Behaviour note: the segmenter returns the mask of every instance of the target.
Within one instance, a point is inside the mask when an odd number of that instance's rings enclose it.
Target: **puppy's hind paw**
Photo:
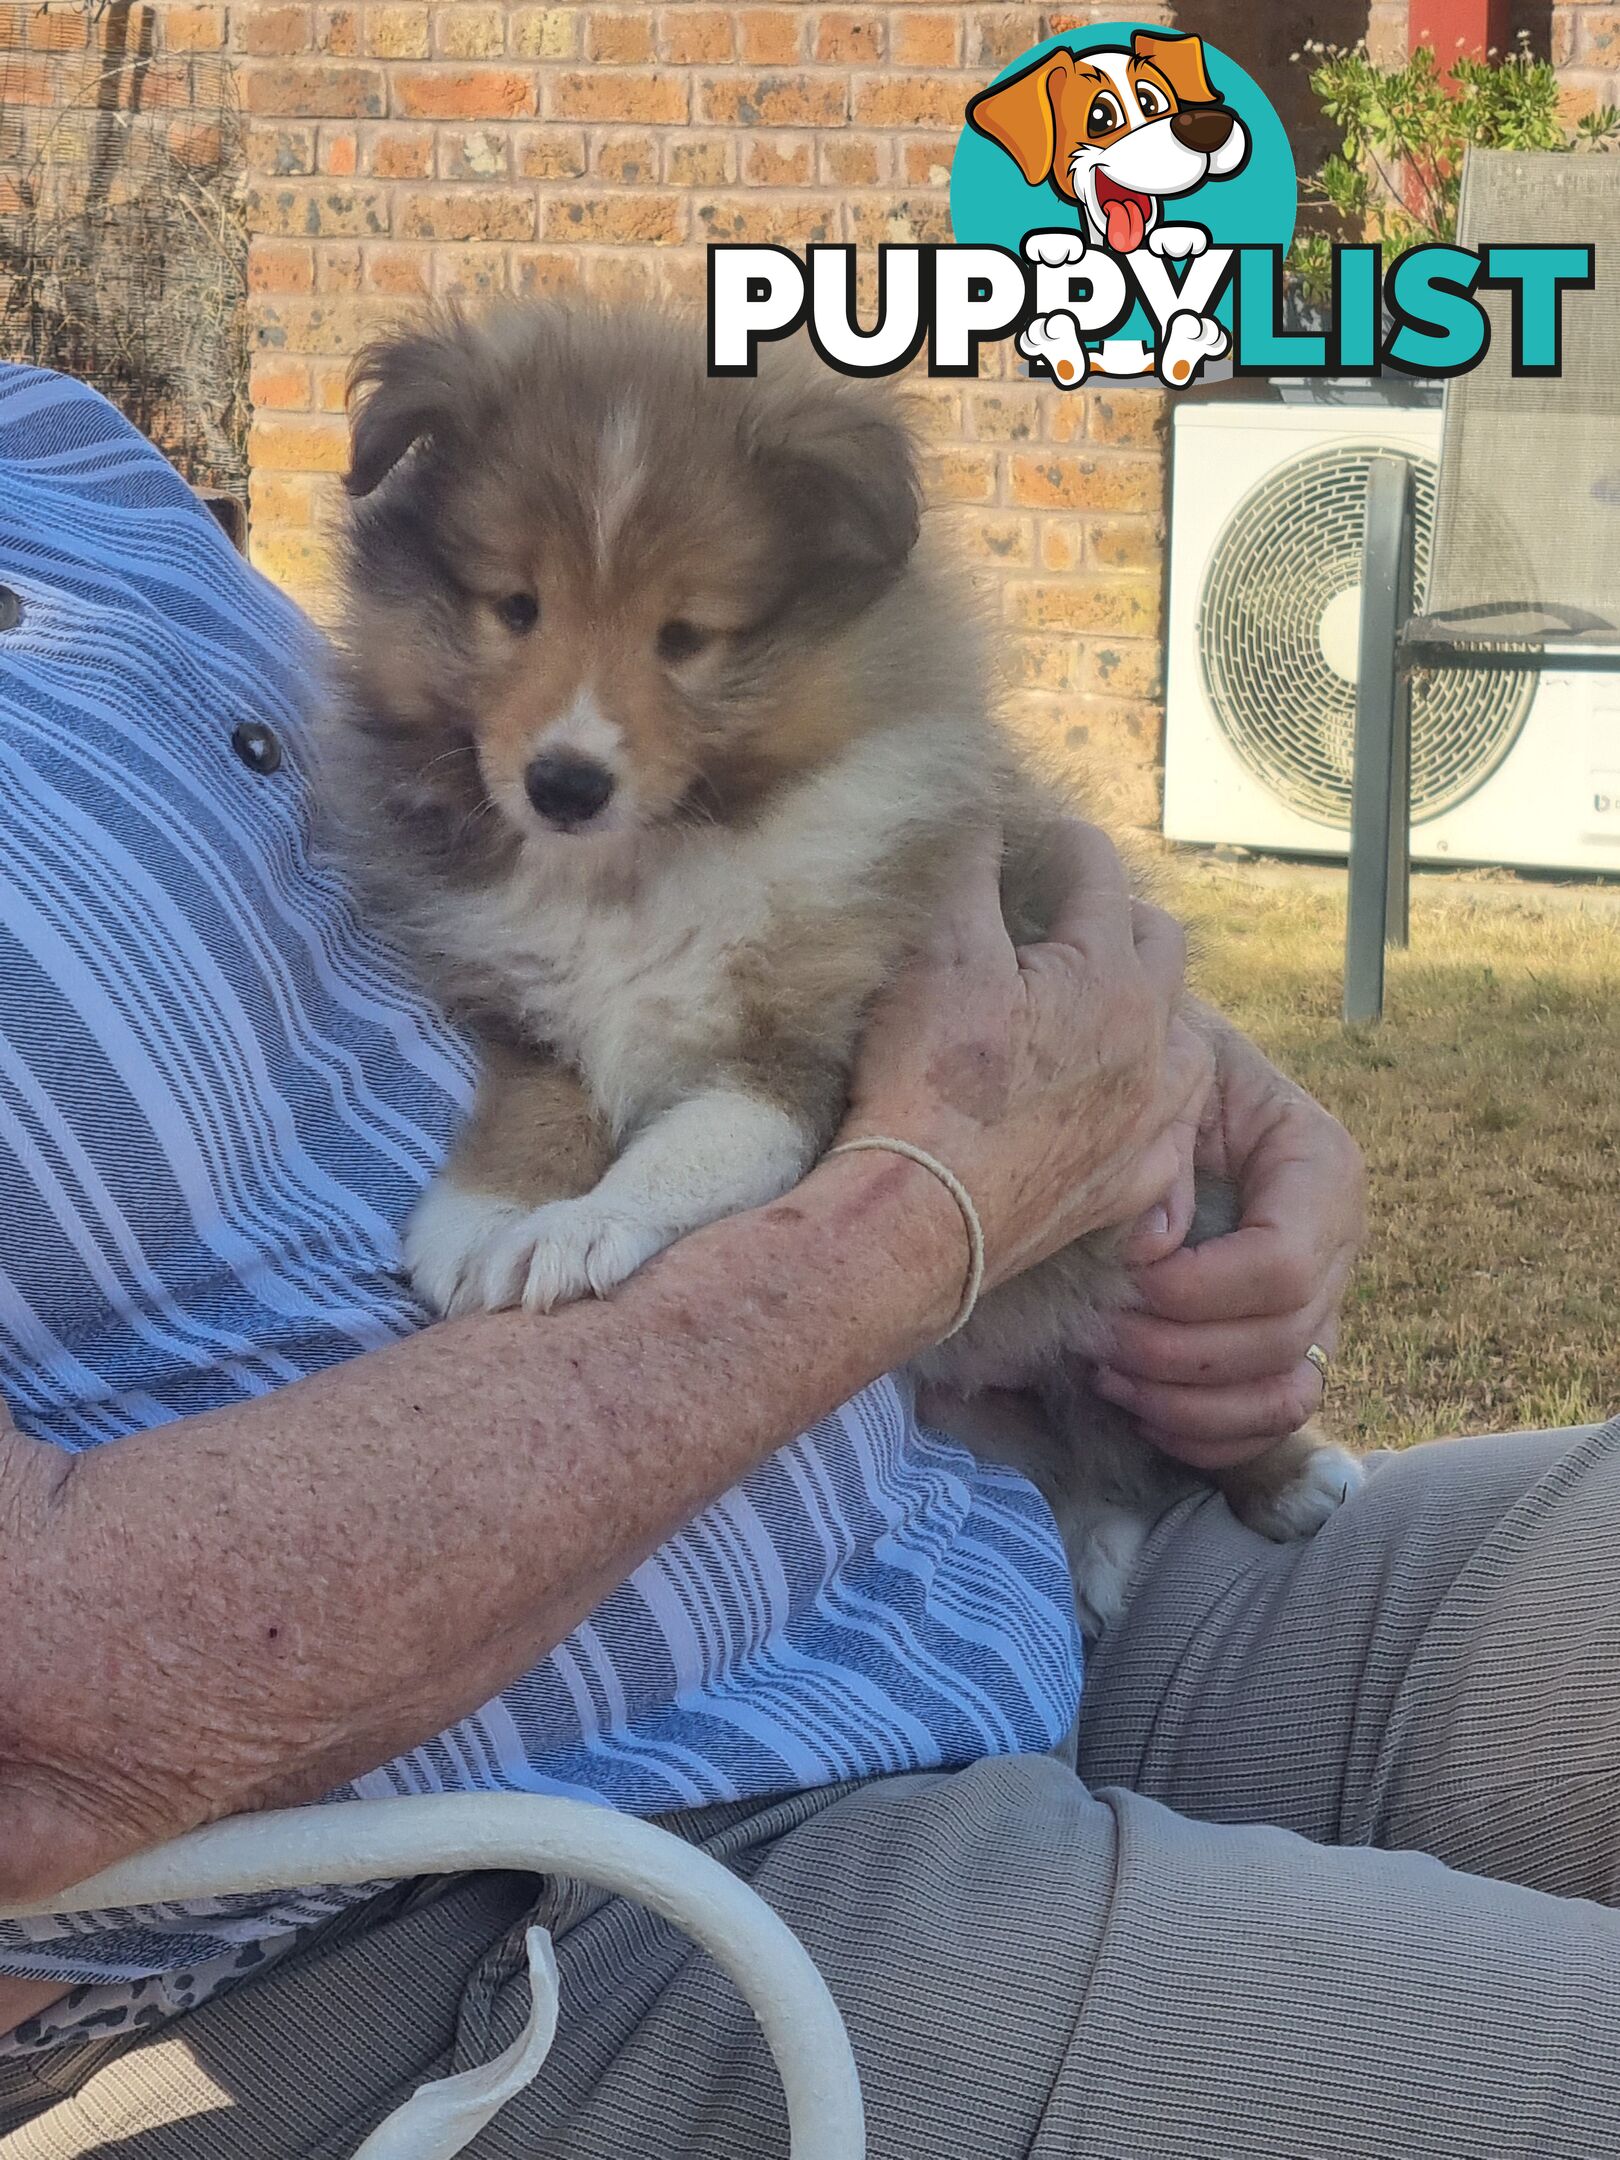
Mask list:
[[[506,1197],[465,1190],[443,1178],[431,1186],[410,1217],[403,1238],[403,1259],[411,1285],[423,1302],[440,1314],[488,1308],[484,1279],[485,1264],[490,1251],[523,1215],[523,1207]]]
[[[1314,1535],[1364,1481],[1366,1473],[1358,1458],[1339,1446],[1324,1444],[1313,1447],[1292,1477],[1270,1488],[1259,1486],[1250,1489],[1234,1507],[1243,1522],[1263,1536],[1282,1543]]]
[[[1076,1593],[1081,1634],[1092,1643],[1124,1612],[1140,1557],[1155,1520],[1150,1513],[1105,1503],[1086,1511],[1084,1522],[1066,1527],[1066,1541]]]
[[[1089,357],[1081,340],[1077,320],[1066,311],[1058,310],[1030,322],[1017,337],[1017,349],[1038,366],[1043,366],[1064,389],[1075,389],[1085,381],[1089,367]]]

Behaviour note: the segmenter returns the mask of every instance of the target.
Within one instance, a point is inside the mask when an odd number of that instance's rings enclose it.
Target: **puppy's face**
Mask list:
[[[506,315],[481,328],[454,320],[373,349],[358,368],[348,589],[351,662],[364,711],[400,788],[458,844],[485,859],[517,842],[580,845],[684,820],[744,814],[778,783],[835,753],[862,724],[860,703],[842,694],[837,656],[850,628],[903,571],[917,527],[910,445],[868,392],[782,355],[767,380],[709,381],[699,338],[664,320],[546,310]]]

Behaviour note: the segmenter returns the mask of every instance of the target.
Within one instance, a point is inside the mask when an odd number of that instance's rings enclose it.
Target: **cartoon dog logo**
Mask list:
[[[969,125],[1012,157],[1029,185],[1045,183],[1082,213],[1083,235],[1074,241],[1072,259],[1079,260],[1086,242],[1126,257],[1144,246],[1154,255],[1184,259],[1204,252],[1210,237],[1201,226],[1166,222],[1162,205],[1243,170],[1251,145],[1239,116],[1223,103],[1208,75],[1200,37],[1138,30],[1127,48],[1050,51],[1018,74],[977,95],[966,108]],[[1072,319],[1060,313],[1037,319],[1019,339],[1020,347],[1071,388],[1084,378],[1088,364]],[[1176,317],[1176,381],[1226,348],[1226,333],[1211,317]]]

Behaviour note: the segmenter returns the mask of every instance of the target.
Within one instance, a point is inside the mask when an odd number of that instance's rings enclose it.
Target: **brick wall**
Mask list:
[[[946,181],[965,99],[1002,65],[1051,31],[1125,12],[1110,0],[1067,10],[912,0],[884,6],[500,6],[480,0],[384,0],[362,5],[239,0],[229,16],[247,114],[253,374],[253,548],[260,565],[320,610],[337,476],[345,461],[343,378],[357,344],[424,296],[586,292],[700,301],[709,239],[919,241],[949,238]],[[1156,814],[1165,475],[1163,398],[1144,391],[1094,391],[1070,399],[1019,379],[1006,347],[991,347],[983,381],[915,384],[933,498],[948,505],[1003,627],[1012,714],[1056,750],[1075,749],[1111,783],[1115,815],[1150,823]],[[1281,12],[1268,0],[1181,0],[1181,23],[1249,50],[1287,111],[1299,92],[1285,39],[1312,35],[1400,50],[1407,0],[1316,0]],[[1534,42],[1569,68],[1572,102],[1616,95],[1620,5],[1516,0]],[[225,18],[207,5],[170,9],[208,38]]]

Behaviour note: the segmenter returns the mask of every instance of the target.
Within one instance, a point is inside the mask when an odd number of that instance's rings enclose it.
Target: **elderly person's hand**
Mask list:
[[[1341,1304],[1365,1230],[1365,1173],[1360,1151],[1343,1127],[1234,1030],[1215,1024],[1216,1080],[1200,1126],[1197,1165],[1232,1182],[1238,1194],[1241,1222],[1235,1231],[1138,1269],[1142,1309],[1120,1320],[1113,1364],[1097,1376],[1098,1391],[1134,1415],[1146,1434],[1168,1453],[1200,1468],[1219,1468],[1261,1452],[1274,1437],[1295,1429],[1321,1406],[1323,1380],[1304,1353],[1313,1343],[1330,1354],[1337,1344]]]
[[[1003,925],[999,899],[997,838],[988,834],[964,854],[960,876],[928,950],[912,965],[876,1014],[863,1044],[842,1139],[883,1133],[935,1154],[964,1183],[985,1230],[987,1288],[1032,1265],[1088,1231],[1134,1221],[1180,1184],[1212,1073],[1209,1047],[1179,1013],[1186,945],[1179,927],[1158,909],[1131,900],[1121,859],[1101,831],[1074,821],[1061,832],[1068,898],[1048,940],[1016,952]]]

